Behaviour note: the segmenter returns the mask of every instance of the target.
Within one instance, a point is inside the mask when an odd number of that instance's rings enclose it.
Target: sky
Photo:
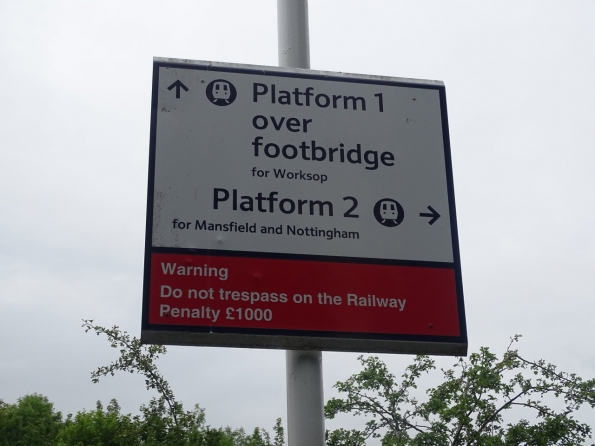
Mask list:
[[[117,325],[132,335],[140,336],[150,116],[152,64],[154,56],[272,66],[277,64],[276,1],[177,1],[87,0],[22,1],[0,0],[0,319],[0,398],[10,403],[30,392],[45,394],[63,413],[94,408],[95,401],[117,398],[126,412],[134,412],[152,396],[137,375],[119,375],[91,384],[90,371],[118,357],[105,340],[87,333],[80,326],[84,318],[105,326]],[[584,378],[595,378],[593,274],[595,270],[594,148],[595,60],[595,3],[591,1],[379,1],[311,0],[309,4],[311,63],[312,69],[444,81],[446,88],[464,292],[470,353],[485,345],[501,353],[515,333],[524,335],[518,349],[528,358],[542,358]],[[171,346],[159,366],[186,407],[199,403],[212,426],[272,427],[277,417],[286,418],[285,353],[279,350]],[[336,395],[333,384],[358,371],[357,353],[323,353],[325,399]],[[406,355],[380,355],[398,376],[413,357]],[[327,423],[327,427],[351,426],[350,418]],[[436,358],[440,366],[450,366],[454,358]]]

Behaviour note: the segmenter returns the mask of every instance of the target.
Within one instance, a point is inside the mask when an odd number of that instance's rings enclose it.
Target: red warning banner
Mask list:
[[[241,328],[255,330],[284,330],[401,335],[460,336],[454,268],[437,268],[271,259],[263,259],[175,254],[152,254],[149,306],[149,324],[191,327]]]

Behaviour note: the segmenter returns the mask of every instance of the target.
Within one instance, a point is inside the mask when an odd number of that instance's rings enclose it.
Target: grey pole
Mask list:
[[[286,351],[287,396],[288,446],[324,446],[325,440],[324,416],[323,409],[322,366],[322,355],[320,351]]]
[[[308,17],[308,4],[307,0],[277,0],[278,34],[278,54],[279,66],[283,67],[304,68],[310,68],[309,34]]]
[[[287,418],[288,426],[288,446],[324,446],[325,441],[324,414],[323,409],[324,405],[322,379],[322,353],[318,351],[286,351]],[[279,67],[310,68],[308,13],[308,0],[277,0],[278,30],[278,51]]]

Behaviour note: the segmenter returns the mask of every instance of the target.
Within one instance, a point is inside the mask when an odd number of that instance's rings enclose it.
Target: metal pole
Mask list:
[[[325,437],[323,404],[324,406],[322,379],[322,353],[318,351],[286,351],[287,414],[288,428],[288,446],[324,446]],[[308,16],[308,0],[277,0],[278,32],[278,52],[279,66],[283,67],[304,68],[310,68]]]
[[[277,0],[278,34],[278,54],[279,66],[283,67],[304,68],[310,68],[309,36],[308,17],[308,4],[307,0]]]
[[[324,415],[323,408],[324,404],[322,382],[322,355],[320,351],[286,351],[287,396],[288,446],[324,446],[325,440]]]

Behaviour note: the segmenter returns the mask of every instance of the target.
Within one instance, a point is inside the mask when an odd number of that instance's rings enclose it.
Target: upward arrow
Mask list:
[[[179,80],[176,81],[168,87],[168,91],[169,89],[170,91],[174,88],[176,88],[176,98],[179,99],[180,97],[180,89],[184,89],[182,90],[186,91],[190,90]]]

